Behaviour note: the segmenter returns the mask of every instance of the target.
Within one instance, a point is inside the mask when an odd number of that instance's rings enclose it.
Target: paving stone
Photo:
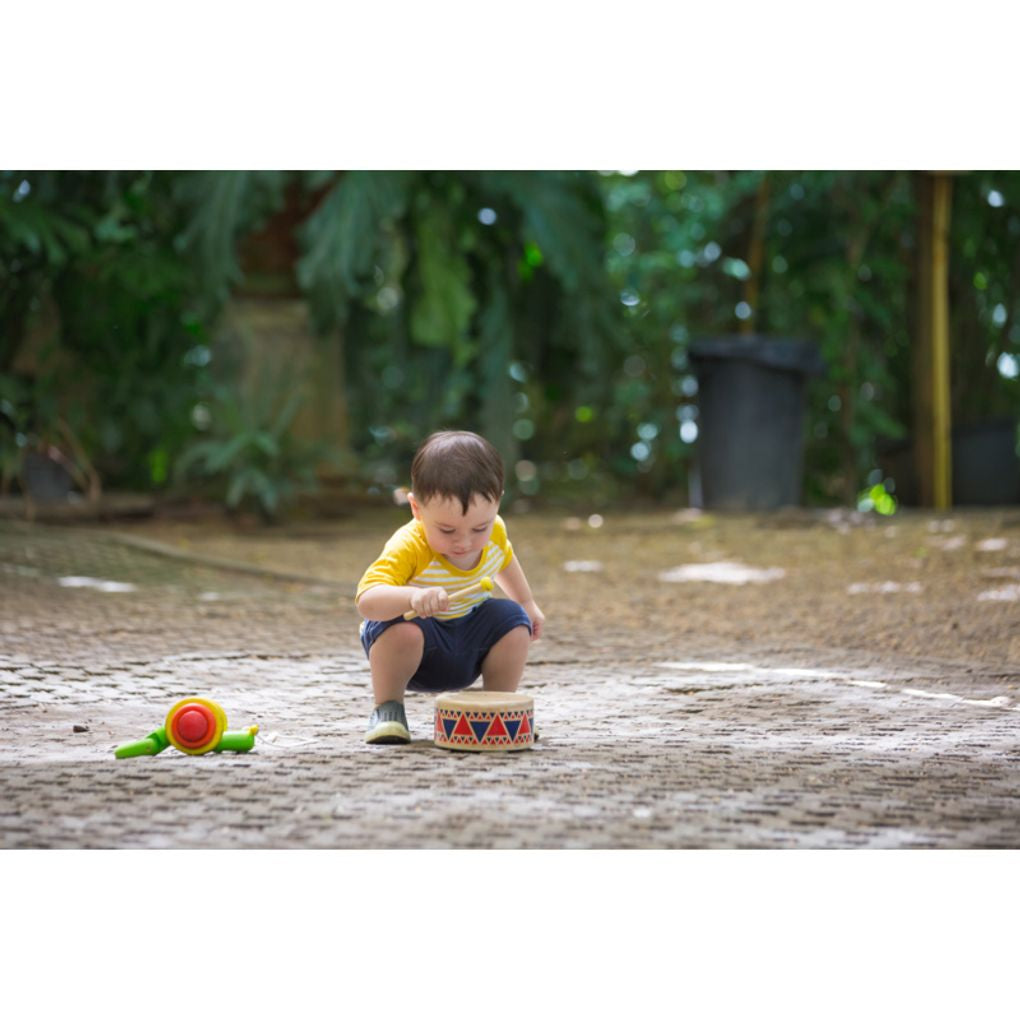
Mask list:
[[[483,755],[442,751],[431,745],[431,699],[417,694],[407,699],[413,742],[406,748],[368,746],[361,739],[371,702],[367,664],[356,640],[354,611],[329,590],[175,562],[158,565],[145,552],[45,528],[11,533],[0,527],[0,559],[5,564],[0,637],[0,848],[216,847],[429,848],[1020,847],[1020,713],[1011,670],[904,658],[880,660],[863,651],[704,643],[697,654],[675,647],[657,658],[609,634],[610,653],[552,639],[535,648],[524,687],[535,696],[541,739],[529,752]],[[112,749],[161,725],[172,702],[197,693],[221,702],[232,727],[261,726],[253,753],[188,756],[170,748],[157,757],[115,761]],[[93,577],[136,585],[131,593],[60,586],[65,576]],[[222,615],[210,614],[198,596],[219,593]]]

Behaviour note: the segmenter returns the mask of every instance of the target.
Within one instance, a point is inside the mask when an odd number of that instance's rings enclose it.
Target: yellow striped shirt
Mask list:
[[[355,602],[369,589],[381,584],[394,586],[441,587],[447,591],[452,601],[447,612],[434,614],[437,619],[448,620],[462,617],[491,595],[483,591],[454,602],[458,592],[477,584],[483,577],[491,578],[505,569],[512,562],[513,552],[503,520],[497,515],[489,540],[481,553],[478,564],[472,570],[462,570],[429,546],[422,525],[415,518],[396,531],[386,543],[382,553],[363,575],[357,587]]]

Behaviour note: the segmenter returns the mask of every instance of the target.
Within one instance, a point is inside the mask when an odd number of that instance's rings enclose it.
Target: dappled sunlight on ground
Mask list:
[[[780,568],[753,568],[742,564],[730,562],[714,562],[703,564],[691,564],[679,566],[659,573],[659,580],[667,582],[693,582],[700,581],[713,583],[741,585],[749,583],[763,583],[779,579],[785,576],[785,571]]]
[[[919,594],[923,592],[923,586],[917,582],[909,582],[903,583],[890,581],[867,583],[860,582],[849,585],[847,589],[847,594],[883,594],[900,593]]]
[[[136,586],[132,584],[88,577],[73,576],[58,577],[57,582],[60,586],[70,588],[87,588],[106,593],[126,593],[136,591]]]

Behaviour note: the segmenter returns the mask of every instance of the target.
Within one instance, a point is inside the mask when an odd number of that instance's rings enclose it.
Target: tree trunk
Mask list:
[[[766,229],[767,225],[771,182],[767,172],[764,172],[755,196],[754,212],[748,249],[748,265],[750,272],[744,284],[744,300],[750,306],[751,315],[741,323],[740,332],[749,335],[755,332],[758,325],[758,306],[764,262]]]

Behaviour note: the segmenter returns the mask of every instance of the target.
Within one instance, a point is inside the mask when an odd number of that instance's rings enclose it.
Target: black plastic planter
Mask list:
[[[707,337],[692,344],[689,354],[699,383],[699,424],[698,455],[703,505],[707,508],[740,511],[762,511],[801,503],[805,390],[806,377],[822,374],[825,365],[815,345],[807,341],[752,336]]]
[[[1001,419],[985,422],[954,426],[951,432],[952,454],[952,501],[954,506],[1008,506],[1020,503],[1020,456],[1017,451],[1018,419]],[[920,499],[913,440],[908,437],[900,440],[880,440],[876,445],[879,466],[885,475],[892,477],[895,483],[895,494],[900,503],[906,506],[919,506]]]
[[[62,464],[50,457],[34,450],[30,450],[25,457],[20,481],[30,497],[35,501],[42,503],[62,503],[67,501],[74,487],[71,476]]]
[[[1017,454],[1017,420],[1004,420],[954,427],[952,431],[952,478],[953,500],[956,505],[1010,505],[1020,502],[1020,461]]]

